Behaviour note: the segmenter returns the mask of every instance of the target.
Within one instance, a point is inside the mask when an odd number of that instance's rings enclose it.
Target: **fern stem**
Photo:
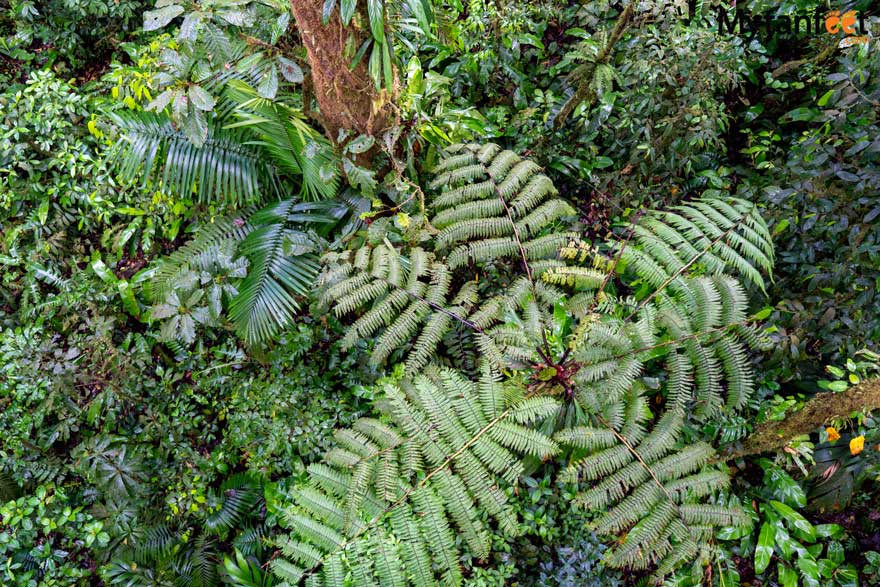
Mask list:
[[[483,329],[476,324],[468,320],[449,311],[438,304],[427,299],[407,289],[384,278],[380,278],[376,280],[382,282],[393,288],[401,290],[411,297],[427,304],[433,309],[448,316],[453,319],[478,332],[481,334],[485,334]]]
[[[599,414],[595,414],[596,419],[611,432],[627,449],[638,461],[640,464],[651,477],[654,482],[661,490],[675,509],[678,516],[687,524],[677,503],[669,493],[666,488],[659,479],[651,467],[647,464],[639,453],[635,449],[625,436],[621,434],[616,430]]]
[[[518,228],[511,211],[499,188],[495,178],[490,175],[487,169],[487,174],[490,178],[495,193],[504,208],[505,212],[513,230],[513,235],[519,249],[524,269],[531,288],[533,297],[538,300],[537,290],[528,261],[527,255],[522,242]],[[537,350],[547,364],[553,364],[550,346],[546,336],[546,332],[542,324],[541,331],[543,349],[539,347]]]
[[[627,247],[630,243],[635,233],[635,228],[638,222],[641,218],[647,212],[647,208],[641,208],[637,213],[630,223],[630,229],[611,265],[590,305],[587,315],[592,314],[595,310],[604,291],[613,276],[620,261]],[[565,360],[570,349],[567,349],[565,354],[561,362]]]

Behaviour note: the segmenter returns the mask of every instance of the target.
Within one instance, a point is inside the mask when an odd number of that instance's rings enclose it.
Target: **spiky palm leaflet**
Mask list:
[[[174,126],[166,113],[119,111],[110,115],[122,138],[111,150],[111,159],[121,177],[129,181],[140,180],[145,186],[151,180],[155,188],[170,191],[185,199],[193,193],[198,204],[220,204],[231,207],[264,203],[270,197],[285,197],[299,185],[301,195],[307,199],[327,199],[335,195],[338,185],[338,162],[332,146],[326,138],[307,124],[300,110],[289,105],[261,98],[251,87],[238,80],[230,80],[227,84],[217,115],[209,124],[208,140],[201,146],[193,144],[182,130]]]
[[[148,272],[138,277],[151,299],[160,300],[189,272],[208,272],[219,255],[233,254],[245,258],[249,263],[246,277],[237,284],[235,295],[225,301],[231,319],[239,335],[249,344],[256,345],[266,342],[291,323],[300,307],[297,298],[307,295],[313,288],[320,269],[319,254],[328,247],[328,238],[335,237],[358,226],[357,214],[362,208],[361,198],[345,197],[334,201],[318,202],[300,202],[290,199],[277,202],[258,211],[244,210],[241,215],[218,218],[214,222],[200,226],[195,232],[195,238],[161,261]]]

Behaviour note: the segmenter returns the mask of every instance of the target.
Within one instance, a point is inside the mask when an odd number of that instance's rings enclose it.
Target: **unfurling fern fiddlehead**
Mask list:
[[[595,247],[580,242],[572,232],[556,232],[571,212],[535,165],[493,145],[455,147],[438,168],[433,188],[446,188],[432,202],[431,232],[426,230],[415,245],[392,245],[387,238],[356,251],[327,257],[323,298],[340,316],[357,313],[345,343],[376,338],[371,357],[377,365],[402,357],[410,376],[426,367],[432,375],[400,384],[413,392],[389,392],[391,404],[403,397],[424,412],[420,419],[400,408],[390,414],[390,421],[420,423],[405,429],[415,443],[423,443],[436,464],[459,458],[458,446],[445,435],[486,434],[479,425],[462,425],[461,400],[473,394],[460,391],[446,399],[456,411],[422,395],[439,381],[453,379],[470,390],[483,388],[446,368],[429,365],[451,361],[449,350],[463,349],[449,333],[470,332],[478,360],[510,370],[526,370],[529,386],[509,385],[531,401],[547,401],[545,416],[558,417],[555,397],[580,406],[581,419],[556,431],[553,441],[569,450],[564,477],[592,487],[580,495],[581,504],[600,513],[594,528],[602,534],[623,535],[606,558],[615,567],[655,568],[658,579],[697,553],[716,527],[746,522],[742,512],[704,503],[729,483],[726,472],[710,464],[715,450],[707,444],[685,442],[683,427],[741,407],[753,389],[746,348],[760,340],[748,317],[745,290],[733,273],[763,290],[762,271],[772,267],[773,251],[767,227],[750,203],[733,199],[704,198],[665,212],[650,212],[631,229],[632,238]],[[336,465],[335,498],[359,495],[357,507],[367,507],[380,495],[398,507],[398,524],[416,508],[425,515],[435,507],[423,497],[419,507],[414,490],[388,494],[377,469],[362,470],[361,460],[375,461],[386,447],[374,439],[375,447],[329,455]],[[378,569],[376,545],[354,547],[344,528],[353,515],[337,504],[343,529],[337,541],[325,542],[325,555],[310,562],[325,567],[324,580],[348,569],[357,577],[361,566]],[[438,569],[446,584],[461,584],[455,556],[441,548],[429,569]],[[548,438],[534,431],[506,447],[549,456]],[[648,391],[643,377],[664,370],[659,391]],[[654,419],[648,409],[650,396],[661,395],[663,408]],[[404,565],[408,579],[426,561],[415,558]],[[415,534],[401,525],[391,535],[409,541]],[[324,539],[303,530],[307,546]],[[485,551],[472,539],[467,546],[478,556]],[[385,519],[387,503],[371,519]],[[489,276],[478,282],[469,277],[477,271]],[[493,506],[477,497],[477,510]],[[559,320],[572,320],[571,328],[559,327]],[[424,574],[417,584],[434,585]],[[436,507],[453,502],[446,494]],[[380,578],[380,585],[402,584]],[[433,537],[443,545],[442,532]]]

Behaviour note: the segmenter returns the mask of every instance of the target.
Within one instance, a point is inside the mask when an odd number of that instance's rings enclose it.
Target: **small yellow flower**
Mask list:
[[[841,437],[838,431],[833,427],[827,427],[825,431],[828,437],[828,442],[834,442],[840,439]]]
[[[852,455],[857,455],[863,451],[864,447],[864,443],[865,439],[863,435],[861,435],[852,439],[849,444],[850,451]]]

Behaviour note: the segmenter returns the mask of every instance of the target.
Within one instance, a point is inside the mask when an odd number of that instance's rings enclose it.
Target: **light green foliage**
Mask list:
[[[40,302],[39,282],[61,287],[66,266],[56,261],[63,251],[68,251],[70,233],[84,226],[93,226],[109,215],[112,205],[107,201],[110,196],[106,167],[99,159],[97,142],[82,128],[89,115],[88,98],[76,93],[72,85],[48,71],[35,71],[24,84],[10,87],[0,97],[0,222],[3,228],[0,243],[0,265],[4,286],[0,288],[0,299],[11,302],[8,289],[15,290],[28,284],[29,290],[15,304],[26,307]]]
[[[349,572],[358,584],[407,585],[461,584],[462,572],[459,561],[463,547],[476,558],[487,558],[491,532],[485,516],[505,535],[518,533],[518,523],[498,482],[515,483],[523,469],[522,454],[546,460],[558,451],[555,442],[529,427],[558,408],[549,398],[523,396],[522,389],[506,388],[488,367],[476,383],[451,370],[430,368],[421,376],[387,385],[381,406],[388,420],[364,419],[336,432],[337,447],[327,453],[323,463],[309,467],[309,483],[292,491],[293,505],[284,511],[290,535],[278,543],[286,559],[274,562],[275,574],[294,585],[308,575],[308,584],[335,585]]]
[[[336,315],[344,315],[369,305],[371,309],[355,322],[346,339],[349,346],[384,329],[373,350],[372,361],[380,365],[397,349],[415,340],[407,360],[407,371],[413,374],[430,361],[442,339],[463,324],[475,330],[477,345],[495,348],[487,359],[500,364],[501,351],[488,329],[499,321],[499,315],[507,299],[503,296],[486,304],[479,303],[478,283],[469,281],[456,291],[451,290],[454,276],[462,274],[466,265],[484,266],[518,260],[523,252],[534,270],[559,265],[554,259],[557,249],[574,237],[576,233],[555,231],[575,212],[567,203],[555,197],[555,189],[535,164],[489,143],[485,146],[469,145],[457,147],[435,170],[434,188],[445,188],[431,203],[432,219],[423,236],[432,240],[430,249],[415,247],[405,252],[380,244],[326,257],[329,267],[323,279],[323,302],[333,304]],[[508,297],[512,300],[529,294],[520,281]]]
[[[576,241],[573,234],[552,235],[565,240],[560,259],[551,251],[528,252],[564,204],[549,198],[554,188],[532,163],[489,145],[454,148],[438,167],[434,187],[452,184],[452,189],[436,195],[430,205],[437,210],[419,243],[433,242],[433,255],[422,246],[384,244],[333,257],[328,276],[324,298],[340,315],[363,310],[345,338],[349,346],[385,328],[373,347],[372,361],[381,364],[419,333],[407,354],[406,372],[414,375],[430,361],[444,361],[439,342],[454,323],[472,329],[477,345],[469,352],[508,369],[533,369],[532,386],[510,382],[518,390],[547,388],[577,405],[581,415],[555,435],[555,440],[572,451],[563,478],[591,485],[577,500],[600,515],[594,525],[599,533],[624,536],[605,558],[612,567],[655,568],[656,579],[697,556],[716,528],[749,523],[740,509],[704,503],[730,483],[725,471],[708,465],[715,453],[707,443],[683,441],[683,428],[689,420],[705,420],[722,410],[737,411],[754,389],[744,345],[758,340],[746,316],[746,297],[734,271],[763,289],[761,270],[772,266],[773,250],[766,225],[747,202],[709,197],[663,212],[651,212],[630,229],[635,236],[624,245],[612,241],[599,252]],[[507,257],[514,268],[505,288],[492,284],[497,296],[480,300],[475,283],[468,283],[448,302],[449,288],[464,263],[452,262],[456,254],[479,267]],[[641,377],[658,366],[659,358],[666,373],[664,411],[656,416],[648,412],[649,397]],[[349,471],[344,484],[381,492],[356,456],[330,452],[337,465]],[[349,518],[342,513],[342,534],[310,534],[313,543],[327,551],[343,543]],[[605,292],[630,287],[637,294],[623,299]],[[443,429],[447,425],[439,414],[426,420]],[[524,450],[542,440],[534,436],[516,447]],[[552,283],[576,289],[570,298]],[[580,264],[590,259],[590,269],[565,264],[568,259]],[[458,575],[444,577],[447,583],[459,584]],[[363,458],[374,452],[347,449]],[[555,408],[551,428],[561,423]],[[320,561],[301,559],[307,567]],[[551,399],[540,394],[534,401]]]

